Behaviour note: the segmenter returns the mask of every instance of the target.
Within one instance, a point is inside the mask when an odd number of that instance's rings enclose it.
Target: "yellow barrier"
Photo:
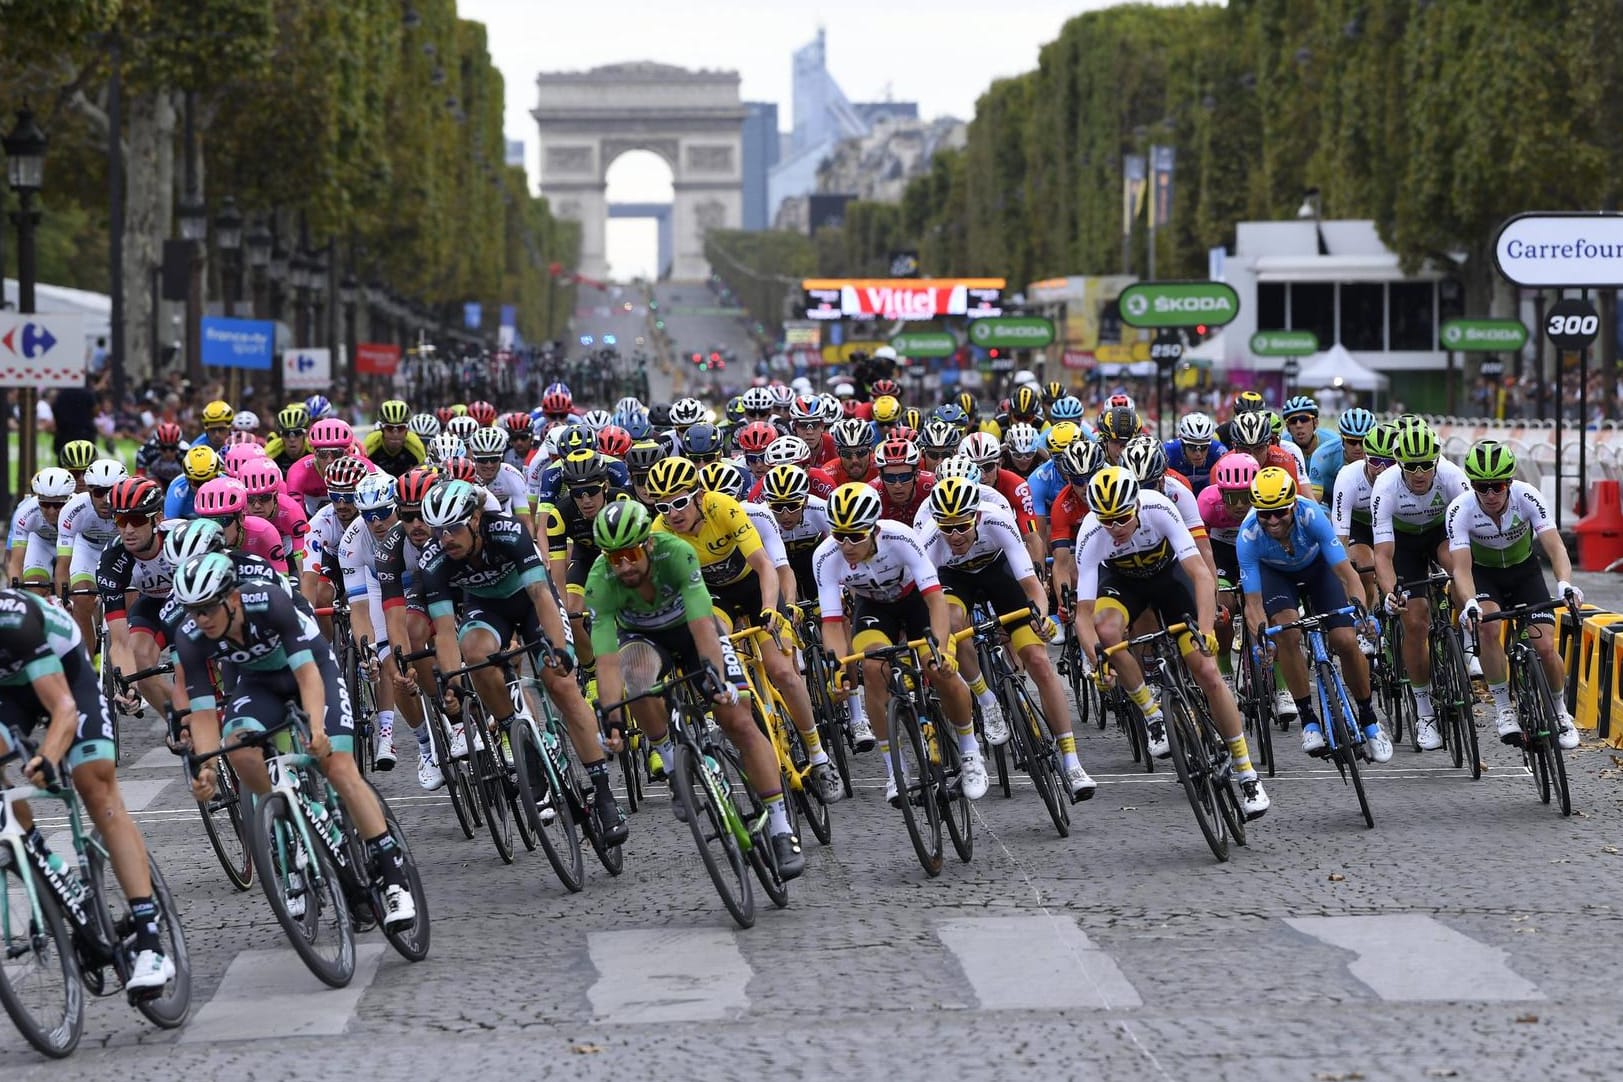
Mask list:
[[[1597,694],[1598,714],[1598,736],[1610,743],[1623,742],[1623,624],[1615,624],[1602,630],[1600,637],[1600,648],[1604,663],[1602,674],[1602,685]]]
[[[1575,712],[1579,672],[1580,642],[1579,627],[1566,607],[1562,606],[1554,610],[1558,625],[1558,649],[1566,679],[1562,691],[1565,710],[1570,714]],[[1598,614],[1602,611],[1595,605],[1585,604],[1580,607],[1580,618]]]
[[[1611,613],[1599,613],[1585,616],[1578,646],[1578,669],[1576,702],[1573,708],[1573,715],[1579,729],[1595,729],[1600,721],[1603,683],[1610,683],[1609,669],[1612,663],[1610,641],[1603,650],[1601,632],[1613,624],[1623,623],[1623,614]]]

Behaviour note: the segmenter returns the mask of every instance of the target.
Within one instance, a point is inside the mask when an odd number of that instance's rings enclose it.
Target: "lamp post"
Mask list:
[[[357,372],[356,310],[361,288],[353,274],[346,274],[339,285],[339,295],[343,306],[344,336],[346,355],[345,388],[348,401],[353,406],[355,399]]]
[[[224,271],[222,282],[224,297],[224,315],[235,318],[242,293],[242,256],[244,220],[233,197],[227,196],[222,202],[215,219],[216,243],[223,255]]]
[[[201,392],[203,379],[200,324],[203,302],[203,252],[208,230],[207,209],[199,193],[191,192],[184,197],[178,208],[178,219],[181,238],[190,245],[189,263],[190,267],[186,322],[185,345],[187,375],[196,392]]]
[[[251,315],[255,318],[263,318],[265,313],[264,289],[266,274],[271,258],[273,238],[261,218],[245,239],[248,265],[252,273],[252,286]]]
[[[311,337],[310,346],[331,346],[325,316],[328,304],[329,275],[323,252],[308,252],[307,257],[312,308]]]
[[[295,313],[295,347],[309,346],[310,321],[309,304],[310,266],[302,254],[294,254],[288,262],[288,272],[289,282],[294,291]]]
[[[31,110],[25,106],[17,111],[15,127],[0,141],[7,159],[9,184],[19,195],[19,209],[10,216],[18,231],[18,312],[32,315],[36,310],[37,251],[35,241],[35,228],[39,221],[39,212],[34,206],[34,198],[43,185],[44,158],[48,140],[36,123]],[[33,476],[35,464],[35,409],[32,389],[24,387],[19,396],[20,424],[18,490]],[[4,482],[8,476],[9,436],[9,405],[7,391],[0,386],[0,498],[8,515],[11,503],[10,485]]]

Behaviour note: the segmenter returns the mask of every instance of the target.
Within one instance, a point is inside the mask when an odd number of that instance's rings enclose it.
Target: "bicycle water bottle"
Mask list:
[[[730,797],[730,785],[727,777],[717,760],[709,754],[705,754],[704,761],[707,769],[715,780],[720,792],[724,798]]]

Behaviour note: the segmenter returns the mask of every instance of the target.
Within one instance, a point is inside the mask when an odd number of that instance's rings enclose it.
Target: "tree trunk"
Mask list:
[[[125,295],[124,313],[127,374],[133,385],[152,376],[156,360],[152,355],[153,273],[162,263],[162,245],[171,228],[175,133],[177,114],[172,91],[151,91],[129,96],[126,109],[126,195],[123,272]]]

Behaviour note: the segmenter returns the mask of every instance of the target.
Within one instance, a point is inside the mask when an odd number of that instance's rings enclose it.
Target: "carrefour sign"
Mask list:
[[[1225,326],[1237,317],[1240,305],[1237,293],[1227,283],[1212,281],[1138,282],[1123,289],[1118,299],[1122,322],[1137,328],[1168,328],[1200,325]]]
[[[1501,228],[1495,244],[1495,259],[1501,274],[1508,280],[1523,287],[1623,287],[1623,215],[1595,213],[1527,213],[1509,219]]]

